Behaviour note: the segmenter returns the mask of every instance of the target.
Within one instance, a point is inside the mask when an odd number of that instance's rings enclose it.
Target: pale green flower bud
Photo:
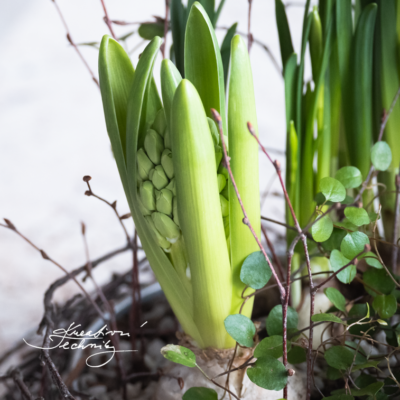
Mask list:
[[[140,197],[140,196],[141,195],[137,196],[137,200],[139,205],[140,212],[141,212],[143,216],[147,216],[151,215],[151,211],[149,210],[144,206]]]
[[[224,217],[223,220],[225,235],[226,238],[230,237],[229,236],[230,231],[229,230],[229,215],[228,217]]]
[[[179,226],[180,226],[178,214],[177,202],[177,198],[176,195],[173,199],[173,219],[175,223]]]
[[[149,180],[152,180],[155,170],[154,168],[152,169],[151,169],[148,175],[149,176]]]
[[[165,116],[164,109],[160,109],[158,112],[152,125],[152,129],[154,129],[160,136],[164,137],[166,128],[166,121]]]
[[[174,195],[175,197],[176,195],[176,190],[175,179],[173,178],[167,186],[166,189],[170,190]]]
[[[163,139],[154,129],[149,129],[145,137],[144,142],[144,147],[148,156],[153,163],[157,165],[161,163],[161,155],[164,149]]]
[[[163,236],[171,243],[175,243],[179,239],[180,235],[180,230],[179,228],[170,217],[162,213],[154,212],[152,215],[152,219],[156,228],[161,234]]]
[[[229,179],[229,173],[226,167],[221,164],[218,169],[218,174],[220,174],[224,175],[226,179]]]
[[[149,210],[152,211],[156,209],[155,197],[155,193],[153,184],[149,181],[145,181],[140,187],[139,194],[140,192],[140,198],[144,207]]]
[[[141,180],[145,180],[149,179],[149,174],[150,170],[154,168],[154,165],[150,160],[146,154],[143,148],[140,148],[137,152],[137,154],[138,174]]]
[[[161,248],[162,247],[166,252],[171,247],[171,243],[166,240],[159,232],[156,227],[153,221],[151,216],[145,216],[145,218],[147,222],[151,228],[151,232],[152,232],[154,238]]]
[[[164,188],[160,191],[156,191],[156,210],[167,215],[172,215],[173,197],[173,193],[169,190]]]
[[[207,117],[207,119],[211,134],[214,146],[214,148],[220,144],[220,135],[217,128],[215,123],[211,118]]]
[[[227,217],[229,214],[229,203],[227,199],[222,195],[220,195],[221,212],[223,217]]]
[[[162,165],[167,176],[171,179],[174,177],[174,171],[172,157],[172,153],[169,149],[165,149],[162,154],[161,159],[161,165]]]
[[[171,136],[168,129],[166,129],[164,137],[164,144],[165,148],[172,150],[170,149],[172,149],[171,140]]]
[[[160,190],[167,186],[169,182],[169,181],[166,175],[162,166],[158,164],[155,168],[151,179],[153,184],[156,189]]]
[[[227,181],[225,176],[222,174],[218,174],[217,177],[219,193],[225,188],[226,184]]]

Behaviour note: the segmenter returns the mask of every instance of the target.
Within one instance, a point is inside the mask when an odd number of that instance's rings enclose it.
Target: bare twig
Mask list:
[[[105,1],[104,0],[100,0],[105,14],[104,19],[104,21],[108,27],[109,30],[114,40],[118,40],[114,32],[112,25],[112,23],[108,15],[107,9],[105,5]]]
[[[248,0],[248,35],[247,33],[248,41],[248,53],[250,53],[253,41],[253,36],[251,32],[251,20],[252,4],[253,0]]]
[[[282,282],[286,281],[285,280],[284,273],[284,269],[281,262],[280,262],[279,258],[276,253],[273,245],[268,236],[266,229],[261,224],[261,229],[268,246],[269,250],[270,250],[273,257],[275,263],[278,267],[278,269],[280,272]]]
[[[66,36],[68,41],[73,47],[81,60],[90,74],[92,78],[92,79],[98,87],[100,87],[98,81],[89,65],[83,56],[80,50],[73,40],[69,30],[68,26],[64,17],[58,5],[56,0],[51,0],[54,4],[64,27],[66,31]]]
[[[11,379],[13,379],[15,383],[19,388],[24,399],[33,400],[35,399],[31,393],[30,392],[23,379],[22,372],[18,369],[13,369],[6,375],[0,376],[0,382],[4,380]]]

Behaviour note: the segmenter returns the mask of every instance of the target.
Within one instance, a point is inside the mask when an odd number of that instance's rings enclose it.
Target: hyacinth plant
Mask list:
[[[185,80],[170,60],[164,59],[161,66],[161,99],[153,78],[153,68],[162,40],[156,36],[143,51],[135,70],[123,47],[106,35],[101,44],[99,59],[100,83],[107,129],[121,179],[141,243],[151,266],[185,333],[191,337],[200,348],[214,347],[220,349],[233,347],[235,342],[225,329],[224,321],[228,315],[238,313],[243,301],[241,295],[245,285],[240,279],[240,268],[245,258],[259,249],[257,243],[242,221],[243,215],[223,162],[223,140],[229,150],[232,170],[256,234],[260,235],[260,216],[258,170],[258,146],[247,130],[247,120],[256,125],[255,106],[251,70],[246,46],[238,35],[233,40],[227,106],[225,101],[224,72],[219,48],[212,23],[200,3],[193,3],[186,26],[184,60]],[[216,124],[211,118],[212,107],[221,115],[224,136],[220,136]],[[250,318],[252,310],[252,301],[248,301],[240,313]]]

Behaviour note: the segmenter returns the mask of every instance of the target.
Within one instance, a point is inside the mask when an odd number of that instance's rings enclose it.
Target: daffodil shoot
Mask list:
[[[235,342],[225,329],[224,320],[231,314],[237,314],[243,302],[241,295],[245,286],[240,279],[240,269],[247,256],[259,249],[248,227],[242,223],[243,215],[225,166],[220,135],[215,122],[211,118],[211,108],[218,111],[222,119],[224,141],[228,149],[233,174],[251,223],[257,235],[260,235],[260,217],[257,143],[247,130],[247,121],[257,127],[251,68],[246,46],[238,34],[232,39],[230,67],[226,89],[220,51],[212,24],[200,3],[193,3],[187,22],[184,50],[184,78],[170,60],[164,59],[161,64],[161,91],[156,87],[153,77],[153,67],[163,40],[156,36],[143,51],[135,69],[126,53],[118,42],[107,36],[102,39],[99,58],[100,85],[107,129],[120,176],[142,246],[157,278],[185,333],[193,339],[198,347],[232,348]],[[251,317],[252,301],[247,301],[242,311],[245,316]]]

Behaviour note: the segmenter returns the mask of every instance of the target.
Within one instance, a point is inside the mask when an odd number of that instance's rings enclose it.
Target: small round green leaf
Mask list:
[[[139,34],[143,39],[150,40],[157,36],[162,37],[164,36],[164,24],[156,23],[142,23],[139,28],[138,31]]]
[[[313,239],[317,242],[323,242],[327,240],[328,240],[332,233],[333,229],[333,223],[329,215],[325,215],[324,217],[318,219],[312,226],[311,232],[312,232]]]
[[[382,269],[383,267],[383,266],[377,257],[373,252],[366,252],[368,253],[364,253],[360,258],[365,259],[365,260],[368,265],[378,269]]]
[[[266,323],[266,328],[269,336],[279,335],[283,335],[283,320],[282,305],[276,305],[270,312],[267,318]],[[298,315],[296,311],[292,307],[288,307],[287,314],[287,330],[293,330],[297,329],[298,321]]]
[[[372,268],[363,273],[363,281],[369,286],[365,286],[365,290],[371,295],[375,297],[379,294],[383,294],[388,295],[395,289],[395,284],[391,278],[388,274],[385,269],[376,269]]]
[[[328,240],[322,243],[322,247],[326,250],[328,251],[332,251],[335,249],[340,249],[341,242],[346,235],[346,231],[342,229],[336,228],[334,228],[332,234]]]
[[[216,391],[212,389],[203,387],[192,387],[186,391],[182,398],[182,400],[218,400],[218,396]]]
[[[326,177],[320,180],[320,188],[323,195],[325,196],[326,200],[329,200],[333,202],[340,202],[344,200],[346,196],[346,190],[342,183],[335,179],[330,177]]]
[[[274,335],[276,336],[271,336],[263,339],[257,346],[254,352],[254,357],[257,358],[267,355],[276,358],[280,358],[283,354],[283,337],[278,335]],[[287,341],[288,352],[291,347],[291,342]]]
[[[360,226],[365,225],[370,223],[370,219],[367,212],[364,208],[350,207],[346,207],[344,211],[345,216],[347,217],[350,222],[357,226]]]
[[[325,352],[324,357],[327,362],[329,366],[341,370],[345,370],[350,367],[353,362],[354,354],[349,348],[342,346],[332,346]]]
[[[225,328],[230,336],[237,342],[242,346],[249,347],[253,347],[254,342],[253,339],[256,333],[256,329],[253,322],[247,317],[241,314],[234,314],[227,317],[224,322]]]
[[[388,169],[391,163],[392,159],[392,153],[389,145],[385,141],[380,141],[373,146],[371,150],[371,160],[373,165],[376,169],[380,171],[384,171]]]
[[[324,293],[337,309],[343,312],[346,312],[346,301],[344,296],[336,289],[332,287],[329,287],[324,289]]]
[[[187,348],[182,346],[169,344],[170,345],[164,346],[161,350],[161,354],[167,359],[175,363],[183,365],[189,367],[196,367],[196,356],[191,350]]]
[[[370,243],[368,236],[361,232],[351,232],[346,235],[342,241],[341,246],[341,251],[345,257],[351,260],[359,254],[364,251],[365,245]]]
[[[330,257],[330,263],[334,272],[337,271],[350,262],[350,260],[345,257],[341,252],[337,250],[332,250]],[[337,279],[343,283],[348,284],[352,282],[356,274],[356,267],[353,263],[337,274]]]
[[[374,299],[372,306],[382,319],[387,319],[393,316],[395,313],[397,309],[397,303],[396,298],[392,295],[377,295]]]
[[[277,391],[282,389],[286,386],[288,377],[286,369],[282,363],[273,357],[269,356],[264,356],[259,358],[258,358],[254,366],[253,366],[247,370],[247,374],[250,380],[255,384],[265,389],[269,390],[273,390]]]
[[[338,317],[331,313],[320,313],[318,314],[314,314],[311,319],[314,322],[333,322],[343,324],[345,324],[345,322],[343,321]]]
[[[272,276],[272,272],[262,252],[260,250],[249,255],[243,262],[240,274],[240,278],[242,282],[254,289],[260,289],[266,285]]]
[[[297,346],[293,346],[289,353],[288,354],[288,362],[291,364],[299,364],[305,362],[307,358],[306,351],[303,347]]]
[[[362,175],[359,169],[355,167],[351,166],[347,166],[338,170],[335,175],[335,178],[342,183],[343,186],[347,189],[355,188],[359,187],[362,183]]]

